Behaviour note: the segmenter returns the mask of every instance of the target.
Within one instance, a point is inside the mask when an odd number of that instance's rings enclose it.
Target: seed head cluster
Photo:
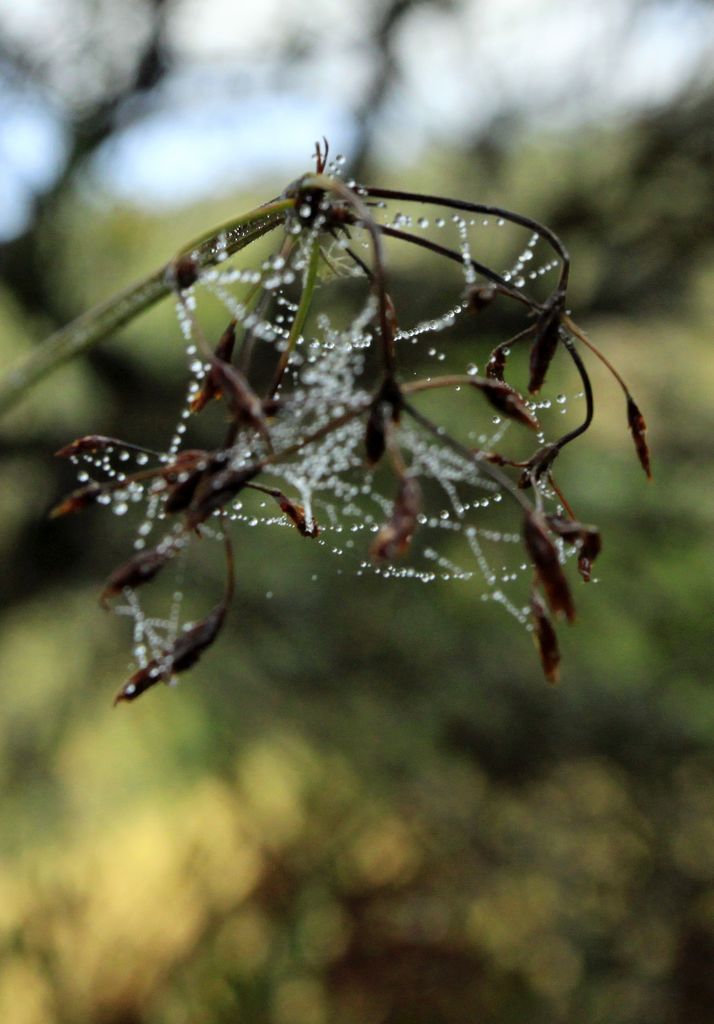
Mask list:
[[[341,157],[327,163],[327,148],[316,147],[317,170],[293,183],[254,220],[255,235],[280,235],[270,255],[255,266],[231,255],[231,239],[217,231],[207,260],[196,248],[180,253],[168,269],[191,374],[179,421],[168,443],[137,444],[101,435],[82,436],[57,453],[77,465],[80,486],[52,510],[55,517],[101,504],[121,515],[134,508],[140,516],[132,554],[106,581],[99,600],[132,620],[134,668],[115,700],[132,701],[159,682],[168,683],[193,666],[221,633],[234,592],[234,558],[240,559],[242,529],[260,522],[292,528],[297,542],[316,543],[356,562],[356,572],[403,579],[483,579],[483,596],[503,605],[531,631],[547,680],[557,682],[561,666],[555,623],[575,619],[571,558],[587,583],[602,543],[597,527],[580,521],[555,478],[558,456],[588,430],[594,415],[594,395],[583,356],[602,359],[626,395],[626,418],[642,467],[651,474],[644,420],[625,383],[570,317],[566,299],[570,262],[564,244],[547,226],[505,209],[444,197],[358,185],[343,178]],[[181,622],[182,589],[177,582],[168,616],[148,615],[142,602],[154,578],[172,571],[190,583],[189,556],[211,538],[223,544],[226,582],[218,603],[197,621]],[[401,289],[386,260],[399,252],[430,261],[434,274],[449,268],[457,284],[437,315],[423,316],[421,295]],[[227,311],[223,329],[212,337],[201,311],[205,294]],[[576,385],[572,395],[542,396],[564,363]],[[193,427],[216,422],[213,442],[189,442]],[[568,402],[580,416],[574,426],[559,432]],[[515,258],[505,256],[504,235],[510,231],[518,240]],[[493,345],[494,322],[518,327]],[[467,563],[455,562],[458,541]]]

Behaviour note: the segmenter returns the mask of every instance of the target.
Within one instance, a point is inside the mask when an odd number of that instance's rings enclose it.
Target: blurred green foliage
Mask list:
[[[43,515],[72,482],[50,453],[74,436],[93,431],[139,439],[168,435],[180,397],[184,359],[170,307],[154,311],[86,360],[58,372],[0,425],[3,483],[0,546],[3,556],[0,886],[0,1020],[18,1024],[180,1024],[266,1021],[275,1024],[703,1024],[714,1019],[714,708],[711,692],[714,366],[710,353],[712,233],[698,240],[691,260],[680,249],[686,223],[694,233],[710,187],[694,157],[681,155],[682,171],[660,169],[641,188],[634,137],[615,132],[557,152],[542,143],[511,154],[495,184],[483,188],[479,162],[443,153],[394,184],[503,202],[561,228],[574,257],[573,304],[578,318],[630,381],[651,427],[655,480],[648,486],[631,452],[620,393],[595,366],[598,412],[577,463],[564,454],[561,473],[578,513],[602,528],[604,548],[596,585],[579,588],[579,622],[563,636],[565,673],[560,689],[544,686],[528,635],[467,583],[420,585],[360,578],[287,531],[257,530],[238,552],[239,591],[224,636],[177,690],[158,689],[134,706],[112,709],[110,699],[125,671],[123,624],[100,611],[95,598],[106,573],[126,556],[126,535],[99,513],[48,524]],[[61,306],[74,313],[156,266],[191,235],[254,201],[243,196],[164,221],[94,205],[80,195],[68,200],[47,247],[47,281]],[[44,331],[0,294],[4,364]],[[395,269],[395,288],[438,302],[439,284],[411,257]],[[211,602],[220,584],[207,569],[195,602]]]

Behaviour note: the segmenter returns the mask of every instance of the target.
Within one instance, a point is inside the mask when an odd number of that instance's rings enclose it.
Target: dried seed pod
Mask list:
[[[578,569],[585,582],[589,582],[592,575],[592,563],[598,555],[601,549],[601,540],[599,532],[593,528],[593,531],[587,534],[583,539],[579,553],[578,560]]]
[[[533,590],[531,596],[531,611],[533,622],[533,637],[539,654],[545,677],[553,685],[559,681],[560,673],[560,654],[555,630],[549,618],[544,604],[538,592]]]
[[[226,465],[226,456],[213,456],[202,450],[188,450],[179,454],[173,463],[161,473],[169,486],[164,502],[164,512],[173,513],[185,510],[190,504],[199,483],[207,473],[214,472]]]
[[[567,519],[560,516],[552,515],[546,517],[546,521],[550,529],[563,539],[567,543],[579,545],[578,562],[578,569],[585,582],[589,582],[591,577],[592,564],[601,551],[601,536],[599,531],[595,526],[583,524],[575,520]]]
[[[76,439],[56,452],[55,456],[61,458],[69,458],[84,453],[101,451],[110,447],[115,447],[120,448],[125,446],[125,442],[118,439],[101,435],[87,435]]]
[[[172,652],[172,673],[178,673],[183,672],[194,665],[206,649],[213,644],[224,622],[226,611],[226,604],[222,601],[204,618],[180,634],[176,640]]]
[[[486,374],[489,379],[504,381],[505,368],[507,359],[506,350],[507,346],[499,345],[492,351],[486,366]]]
[[[116,695],[113,703],[128,702],[135,700],[147,690],[158,683],[169,679],[171,675],[170,668],[167,663],[157,659],[152,659],[146,666],[137,670],[121,688]]]
[[[193,468],[201,468],[201,464],[208,465],[210,461],[215,460],[217,457],[210,452],[204,449],[184,449],[176,454],[173,461],[161,469],[160,474],[166,481],[171,483],[175,481],[178,476]]]
[[[415,477],[407,475],[402,477],[390,520],[381,527],[370,547],[370,556],[376,562],[390,561],[406,553],[416,528],[421,505],[421,490]]]
[[[187,670],[195,664],[203,653],[215,640],[224,622],[226,611],[226,602],[221,602],[205,617],[179,635],[173,645],[163,656],[153,659],[144,668],[138,669],[121,688],[115,698],[114,703],[133,701],[151,687],[162,681],[169,681],[172,676]]]
[[[397,381],[389,374],[384,380],[370,408],[366,426],[365,439],[365,446],[368,462],[370,466],[376,465],[381,459],[386,449],[387,437],[386,439],[388,417],[394,422],[399,422],[402,404],[402,393]]]
[[[366,425],[365,440],[365,447],[368,465],[373,466],[380,461],[386,449],[386,414],[384,402],[379,401],[373,403],[370,409]]]
[[[643,416],[631,395],[627,392],[627,415],[628,425],[634,441],[638,459],[648,478],[652,479],[649,451],[645,438],[646,424]]]
[[[168,491],[164,500],[164,511],[171,514],[185,510],[190,505],[198,485],[206,470],[198,469],[187,473],[186,477],[180,476]]]
[[[275,496],[282,511],[294,524],[301,535],[312,538],[316,538],[320,533],[320,529],[314,518],[308,523],[303,506],[290,500],[284,495],[280,494]]]
[[[575,617],[575,608],[571,593],[560,563],[556,547],[548,535],[546,522],[540,514],[534,512],[526,515],[524,526],[524,541],[544,590],[550,610],[557,616],[563,616],[572,622]]]
[[[534,431],[540,430],[539,422],[520,394],[508,384],[501,380],[477,377],[470,377],[469,382],[472,387],[482,392],[493,408],[508,418],[520,423]]]
[[[217,468],[216,471],[206,470],[202,472],[186,511],[186,520],[189,528],[194,529],[238,494],[261,470],[261,466],[252,466],[239,469]]]
[[[203,385],[192,401],[190,407],[192,412],[196,413],[202,410],[210,400],[220,398],[222,394],[219,383],[216,378],[213,364],[204,379]],[[214,353],[215,360],[226,363],[231,362],[236,336],[235,332],[236,320],[232,319],[217,343]]]
[[[96,502],[99,496],[104,492],[104,488],[98,482],[93,482],[73,492],[62,501],[52,508],[49,513],[49,517],[54,519],[68,514],[77,512]]]
[[[110,598],[119,595],[125,587],[134,588],[153,579],[176,551],[175,545],[167,545],[162,547],[139,552],[125,563],[116,569],[108,578],[99,599],[101,605],[107,609]]]
[[[227,363],[218,360],[213,363],[211,371],[215,386],[224,396],[231,412],[236,422],[254,429],[269,442],[270,438],[262,401],[255,393],[241,371]]]
[[[539,316],[536,327],[535,336],[530,349],[530,360],[529,364],[530,374],[528,389],[531,393],[537,393],[541,388],[544,382],[546,374],[556,350],[559,341],[562,312],[562,298],[545,308]]]

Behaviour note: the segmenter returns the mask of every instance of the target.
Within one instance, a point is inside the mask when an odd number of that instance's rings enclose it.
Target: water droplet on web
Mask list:
[[[478,373],[478,366],[472,362],[467,365],[466,371],[469,376],[476,376]]]

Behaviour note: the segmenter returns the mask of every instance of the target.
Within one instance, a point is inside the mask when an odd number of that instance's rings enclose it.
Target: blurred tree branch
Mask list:
[[[143,48],[137,52],[134,63],[134,73],[125,84],[77,116],[67,116],[68,143],[64,165],[50,188],[36,195],[27,228],[18,236],[0,247],[0,278],[26,310],[34,315],[41,314],[58,324],[75,314],[76,310],[67,308],[48,271],[47,261],[53,230],[52,226],[58,207],[73,184],[78,173],[87,160],[115,130],[118,116],[138,94],[150,92],[162,81],[170,67],[170,58],[164,39],[166,14],[170,0],[146,0],[151,28]],[[4,52],[3,57],[9,76],[35,85],[42,84],[41,73],[22,52]]]

